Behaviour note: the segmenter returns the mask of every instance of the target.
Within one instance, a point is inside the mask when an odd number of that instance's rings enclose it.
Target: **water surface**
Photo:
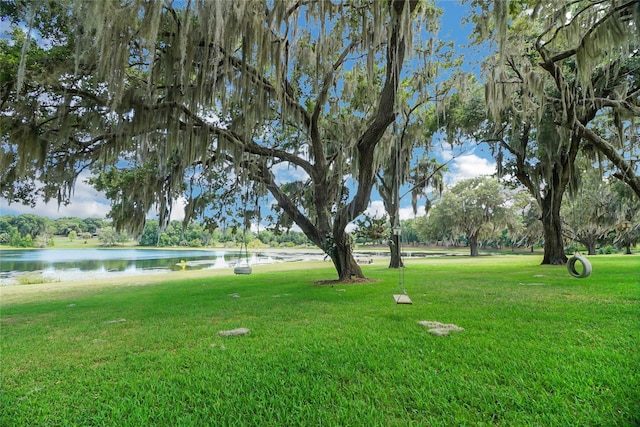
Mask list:
[[[183,269],[211,269],[230,268],[239,262],[247,261],[252,265],[300,259],[308,259],[313,254],[270,253],[250,252],[245,261],[246,254],[237,251],[215,250],[189,250],[116,248],[112,249],[45,249],[23,250],[0,250],[0,285],[17,284],[16,277],[28,273],[38,273],[55,281],[63,281],[129,275],[139,275],[154,274]]]

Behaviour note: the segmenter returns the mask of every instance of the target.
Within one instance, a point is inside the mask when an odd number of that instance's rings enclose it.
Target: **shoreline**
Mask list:
[[[228,276],[230,279],[236,277],[232,267],[222,269],[210,269],[175,271],[167,271],[159,274],[137,275],[128,275],[107,278],[59,281],[38,284],[8,285],[0,286],[0,307],[4,308],[16,303],[24,303],[37,300],[44,297],[57,299],[73,297],[75,295],[84,295],[110,288],[119,287],[133,287],[153,285],[171,281],[205,279],[213,277]],[[281,270],[285,268],[300,268],[301,263],[304,262],[304,268],[315,268],[328,267],[329,263],[321,261],[293,261],[284,263],[264,264],[253,267],[255,271],[268,271],[276,269]]]

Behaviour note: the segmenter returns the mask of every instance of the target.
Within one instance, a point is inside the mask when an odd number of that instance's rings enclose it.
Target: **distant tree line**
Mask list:
[[[469,247],[471,256],[478,255],[478,248],[525,248],[544,247],[544,233],[540,219],[541,213],[538,205],[528,192],[519,187],[515,189],[504,186],[497,179],[490,177],[481,177],[462,181],[446,189],[425,216],[401,222],[401,241],[405,244],[424,244],[448,247]],[[560,211],[564,232],[563,236],[565,253],[571,253],[579,249],[591,255],[614,252],[624,248],[628,254],[640,240],[640,201],[633,197],[629,188],[619,181],[600,178],[595,172],[586,175],[579,190],[564,200]],[[390,233],[390,225],[386,217],[374,218],[365,215],[357,224],[356,241],[360,243],[371,242],[384,244]]]
[[[82,239],[86,243],[89,239],[97,238],[102,246],[112,246],[133,240],[124,233],[116,232],[110,221],[96,218],[64,218],[52,219],[34,214],[0,215],[0,245],[29,248],[34,247],[44,248],[54,246],[53,236],[66,237],[73,241]],[[193,221],[184,229],[181,221],[172,221],[160,234],[158,220],[147,220],[142,236],[137,240],[138,246],[178,247],[237,246],[244,243],[249,247],[290,247],[311,244],[303,233],[292,231],[280,233],[265,229],[255,233],[249,230],[244,232],[232,227],[210,231],[202,224]]]
[[[139,246],[157,246],[161,247],[184,246],[188,247],[225,246],[236,246],[244,244],[250,247],[290,247],[310,244],[308,238],[302,233],[294,231],[279,233],[267,229],[256,232],[248,230],[244,232],[234,227],[219,228],[212,230],[207,229],[203,224],[196,222],[190,222],[185,229],[181,221],[171,221],[168,227],[160,233],[158,233],[159,224],[158,220],[147,220],[143,233],[138,242]]]

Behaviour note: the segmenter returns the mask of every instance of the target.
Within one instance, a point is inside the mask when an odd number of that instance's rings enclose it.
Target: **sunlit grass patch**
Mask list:
[[[408,261],[403,280],[414,305],[395,305],[391,295],[399,290],[401,275],[381,263],[364,266],[365,273],[376,281],[368,284],[315,285],[335,275],[326,263],[270,266],[258,269],[250,276],[224,276],[172,281],[140,287],[105,288],[49,301],[46,297],[1,307],[2,347],[0,425],[211,425],[284,425],[634,425],[640,422],[639,287],[640,256],[592,256],[593,275],[585,279],[573,279],[563,267],[539,266],[539,257],[479,257],[453,257]],[[465,329],[443,337],[431,335],[418,321],[452,323]],[[224,337],[218,331],[248,328],[248,335]]]

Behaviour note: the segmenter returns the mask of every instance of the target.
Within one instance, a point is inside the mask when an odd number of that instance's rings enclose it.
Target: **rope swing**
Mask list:
[[[247,210],[248,196],[248,188],[243,201],[243,208],[244,224],[240,252],[238,256],[238,261],[234,269],[234,274],[240,275],[248,275],[252,273],[252,269],[249,264],[248,245],[246,241],[246,236],[248,224],[249,222]],[[244,258],[243,255],[243,247],[244,249]]]
[[[402,261],[401,238],[401,232],[402,230],[399,222],[400,184],[401,152],[401,138],[398,138],[396,146],[395,161],[395,171],[393,186],[395,209],[395,216],[394,223],[392,227],[392,235],[396,236],[398,255],[400,258],[398,285],[401,293],[395,294],[393,296],[396,304],[412,304],[412,301],[406,292],[405,283],[404,264]]]
[[[408,295],[406,291],[405,284],[404,263],[401,263],[401,265],[399,268],[399,276],[398,281],[399,285],[399,289],[401,293],[392,295],[396,303],[397,304],[412,304],[412,301]],[[398,236],[398,250],[401,258],[401,247],[400,243],[401,239],[401,229],[399,224],[393,227],[393,234]],[[396,215],[396,223],[398,221]]]

